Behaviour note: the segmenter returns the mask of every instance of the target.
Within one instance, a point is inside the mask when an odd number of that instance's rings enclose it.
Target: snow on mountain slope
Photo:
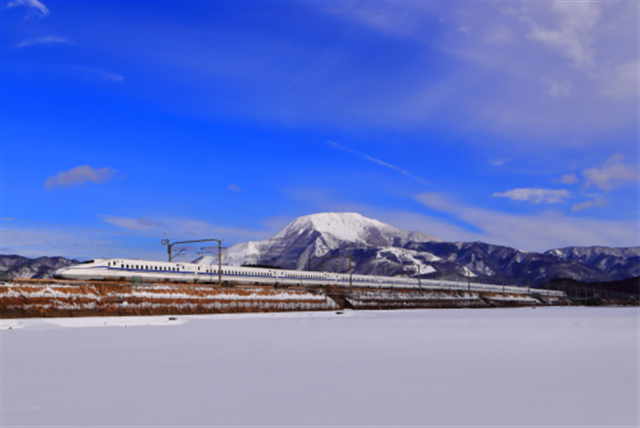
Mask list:
[[[299,235],[308,230],[314,230],[324,235],[330,235],[341,241],[365,243],[371,245],[379,245],[384,241],[392,241],[397,238],[425,242],[430,241],[443,242],[439,238],[420,232],[409,232],[391,226],[374,219],[367,218],[357,213],[321,213],[300,217],[275,235],[271,239],[287,238],[297,234]]]
[[[439,238],[419,232],[409,232],[388,225],[376,220],[367,218],[357,213],[322,213],[300,217],[272,237],[265,241],[257,241],[237,244],[228,249],[224,259],[227,264],[236,265],[260,263],[290,268],[303,269],[310,258],[323,256],[331,251],[348,245],[353,246],[379,247],[386,246],[401,246],[409,241],[430,242],[428,241],[442,242]]]
[[[610,280],[617,280],[632,277],[640,276],[640,247],[615,248],[599,246],[593,246],[591,247],[569,247],[558,249],[549,250],[543,254],[554,256],[569,261],[576,261],[600,272],[608,274]]]
[[[599,246],[594,246],[590,247],[569,247],[549,250],[544,253],[549,254],[564,258],[578,260],[584,263],[590,263],[595,259],[603,256],[612,256],[627,259],[640,257],[640,247],[615,248]]]

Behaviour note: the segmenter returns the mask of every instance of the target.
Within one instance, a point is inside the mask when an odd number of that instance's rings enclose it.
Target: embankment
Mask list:
[[[5,318],[144,315],[204,314],[213,313],[304,311],[322,311],[348,308],[356,309],[463,308],[478,308],[559,305],[571,304],[567,299],[522,294],[466,291],[400,289],[378,289],[336,286],[275,288],[270,286],[245,286],[227,287],[186,284],[135,284],[123,282],[32,280],[16,280],[0,285],[0,317]]]

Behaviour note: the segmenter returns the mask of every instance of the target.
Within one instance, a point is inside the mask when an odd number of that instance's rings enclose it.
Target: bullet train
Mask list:
[[[485,292],[528,293],[538,293],[542,292],[546,295],[561,297],[565,294],[559,291],[551,291],[512,286],[503,286],[441,280],[432,280],[381,276],[288,270],[252,267],[226,266],[222,265],[222,284],[291,286],[312,285],[330,285],[384,288],[413,288],[481,291]],[[92,280],[111,280],[141,282],[177,282],[200,283],[217,283],[219,279],[218,266],[210,264],[210,259],[199,263],[163,262],[135,259],[112,258],[91,260],[72,266],[59,269],[54,272],[54,279]]]

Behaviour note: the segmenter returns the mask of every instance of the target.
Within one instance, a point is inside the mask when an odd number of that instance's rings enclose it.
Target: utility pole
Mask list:
[[[352,288],[352,260],[351,256],[348,256],[349,260],[349,273],[350,277],[349,282],[350,280],[350,288]]]
[[[179,250],[174,256],[173,251],[173,245],[183,244],[205,242],[211,242],[213,241],[218,243],[218,281],[221,285],[222,274],[221,269],[222,245],[223,240],[213,239],[194,240],[188,241],[178,241],[171,243],[170,239],[165,239],[161,240],[161,244],[167,246],[168,256],[168,261],[171,262],[173,258],[178,256],[184,253],[184,249]]]
[[[222,256],[222,244],[223,240],[211,239],[211,241],[214,241],[218,243],[218,285],[221,285],[222,281],[222,273],[221,269],[222,263],[221,264]],[[202,247],[201,250],[206,250],[207,247]]]

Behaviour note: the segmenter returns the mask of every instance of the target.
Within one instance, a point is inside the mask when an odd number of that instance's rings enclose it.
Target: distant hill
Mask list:
[[[51,279],[54,271],[60,268],[80,263],[76,260],[68,259],[61,257],[41,257],[33,259],[17,255],[0,255],[0,272],[10,275],[15,278]]]

